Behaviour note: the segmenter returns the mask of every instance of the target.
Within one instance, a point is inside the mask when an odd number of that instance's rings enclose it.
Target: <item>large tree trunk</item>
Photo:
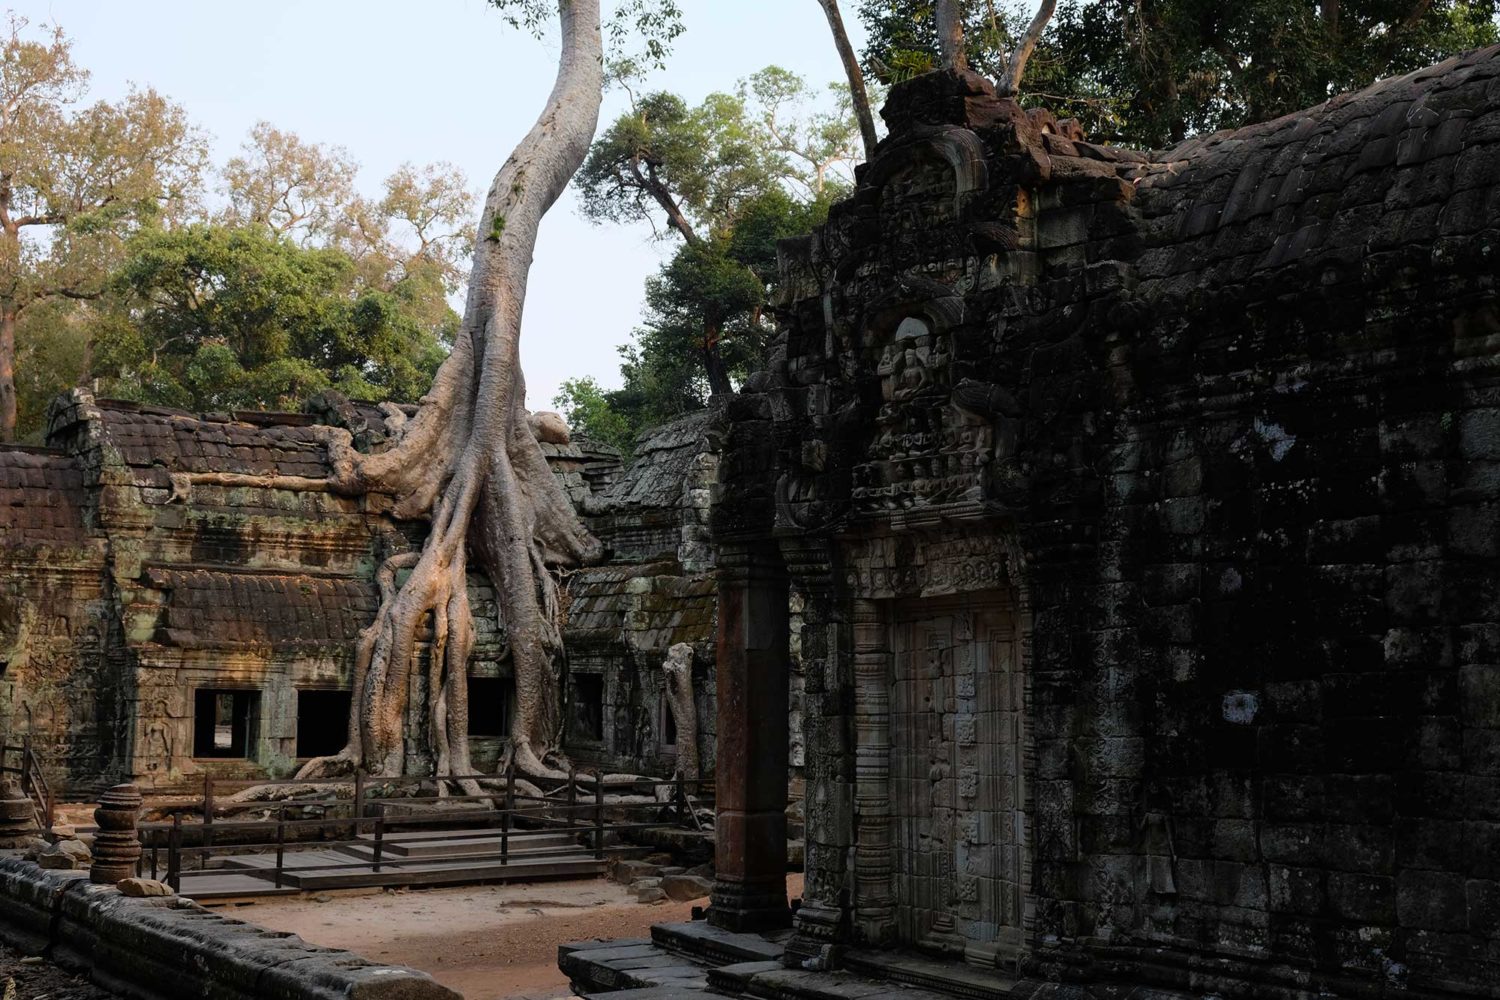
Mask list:
[[[1003,97],[1013,97],[1018,94],[1026,66],[1039,43],[1042,35],[1056,8],[1056,0],[1043,0],[1022,38],[1010,54],[1000,79],[996,83],[996,93]]]
[[[734,390],[727,368],[724,364],[720,347],[721,332],[718,324],[705,319],[702,345],[705,368],[712,395],[730,395]]]
[[[418,662],[418,631],[431,625],[427,708],[440,777],[472,773],[467,742],[467,667],[476,632],[466,584],[471,554],[493,583],[509,640],[516,681],[516,709],[509,750],[522,774],[563,776],[545,760],[556,748],[560,722],[557,664],[561,649],[561,611],[554,569],[595,559],[601,547],[582,526],[546,463],[527,417],[518,348],[526,284],[540,222],[582,163],[596,127],[602,92],[602,49],[598,0],[559,0],[562,45],[557,80],[544,112],[498,173],[485,200],[462,328],[429,393],[393,449],[372,456],[354,452],[346,434],[330,439],[334,487],[344,493],[379,491],[395,494],[397,516],[430,518],[431,528],[421,552],[398,556],[381,569],[382,604],[358,643],[348,746],[337,756],[308,763],[305,777],[354,766],[379,774],[400,774],[407,759],[404,742],[410,674]]]
[[[837,0],[819,0],[829,23],[833,38],[848,80],[852,102],[860,128],[866,160],[873,160],[878,138],[863,72],[847,35]]]
[[[677,773],[686,781],[696,781],[700,776],[700,760],[698,746],[698,725],[692,678],[693,648],[688,643],[678,643],[669,648],[667,659],[662,663],[668,706],[676,723]]]
[[[11,442],[15,440],[18,419],[16,391],[14,381],[15,349],[15,334],[18,316],[18,311],[12,299],[0,300],[0,442]]]
[[[935,21],[937,29],[941,69],[967,69],[967,61],[964,49],[964,32],[961,8],[961,0],[936,0]]]

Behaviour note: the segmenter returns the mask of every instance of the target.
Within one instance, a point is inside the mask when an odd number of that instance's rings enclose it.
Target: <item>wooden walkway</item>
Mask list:
[[[182,870],[180,894],[200,901],[352,888],[411,886],[425,887],[498,882],[597,877],[603,873],[606,863],[579,845],[575,836],[563,833],[514,833],[509,836],[507,856],[501,859],[501,838],[491,830],[463,831],[428,831],[387,834],[379,844],[380,860],[376,865],[376,839],[364,836],[353,843],[329,849],[312,846],[284,852],[278,877],[275,853],[229,855],[218,859],[219,867],[202,871]]]

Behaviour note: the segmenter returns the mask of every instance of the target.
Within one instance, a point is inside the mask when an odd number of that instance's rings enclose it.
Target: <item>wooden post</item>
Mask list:
[[[596,773],[595,820],[595,854],[597,859],[603,860],[605,855],[604,810],[604,776],[602,770]]]
[[[515,764],[513,756],[507,764],[506,773],[506,788],[503,804],[504,808],[501,819],[501,865],[508,865],[509,837],[512,815],[515,805]]]
[[[567,821],[569,828],[576,823],[578,816],[576,808],[577,803],[576,790],[576,770],[574,765],[570,763],[568,774],[567,817]]]
[[[210,848],[213,844],[213,825],[215,808],[213,786],[213,781],[211,773],[204,774],[203,828],[203,845]]]
[[[276,862],[273,877],[273,884],[276,889],[281,887],[284,862],[285,834],[285,802],[278,804],[276,852]]]
[[[353,839],[357,839],[362,836],[364,812],[364,773],[362,767],[356,767],[355,773],[354,806],[352,812],[354,820],[354,828]]]
[[[181,816],[180,812],[173,815],[173,824],[169,837],[167,871],[167,884],[176,892],[180,891],[181,852],[182,840]]]
[[[380,871],[383,849],[385,818],[384,814],[385,804],[381,802],[377,807],[377,815],[375,819],[375,836],[373,852],[373,863],[372,870],[377,873]]]

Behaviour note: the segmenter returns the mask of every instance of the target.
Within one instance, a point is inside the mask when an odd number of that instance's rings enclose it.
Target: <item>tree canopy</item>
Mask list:
[[[644,322],[622,351],[623,389],[601,393],[595,383],[575,379],[565,384],[555,403],[595,428],[601,399],[634,432],[704,404],[711,394],[728,392],[759,364],[770,331],[762,312],[776,275],[776,240],[806,232],[825,218],[828,206],[850,188],[853,167],[863,154],[860,128],[843,83],[818,92],[799,75],[772,65],[746,79],[732,92],[715,92],[696,105],[666,91],[638,92],[638,79],[626,65],[616,75],[631,97],[631,108],[602,131],[577,178],[584,215],[599,223],[649,223],[661,238],[681,240],[670,259],[646,282]]]
[[[1093,138],[1158,148],[1194,134],[1265,120],[1322,102],[1337,93],[1365,86],[1381,77],[1417,69],[1452,54],[1496,41],[1497,0],[1254,0],[1233,4],[1202,0],[1062,0],[1020,85],[1025,104],[1048,106],[1060,115],[1077,116]],[[933,0],[860,0],[857,11],[870,36],[864,60],[876,76],[890,83],[934,67],[939,59]],[[1003,60],[1022,33],[1035,4],[1003,0],[962,0],[968,61],[973,69],[993,78],[1001,74]]]
[[[301,247],[281,234],[265,228],[198,224],[170,230],[152,230],[134,239],[112,285],[114,311],[96,326],[93,371],[108,395],[204,410],[236,408],[295,408],[312,392],[331,387],[360,400],[414,402],[425,390],[442,359],[458,317],[446,306],[434,317],[433,300],[442,301],[442,286],[432,287],[433,276],[420,272],[381,286],[362,282],[357,261],[338,248]]]
[[[358,184],[358,165],[341,149],[311,142],[263,121],[252,129],[239,151],[216,172],[207,160],[206,143],[183,109],[152,91],[136,91],[120,102],[85,105],[87,72],[73,64],[70,40],[58,29],[37,32],[13,18],[0,63],[0,417],[4,417],[14,363],[14,405],[0,422],[0,433],[36,434],[50,397],[79,380],[94,379],[104,393],[149,402],[209,409],[296,406],[310,392],[331,386],[359,399],[417,400],[426,389],[459,320],[448,300],[462,289],[472,248],[475,199],[463,174],[450,164],[403,165],[369,195]]]
[[[83,104],[89,74],[73,62],[70,42],[59,28],[32,34],[25,20],[12,16],[0,47],[0,441],[15,438],[19,416],[14,382],[17,335],[27,312],[60,300],[87,300],[100,296],[130,234],[144,227],[169,223],[195,209],[206,161],[205,142],[180,107],[150,89],[135,90],[120,101]],[[55,330],[56,310],[42,324]]]

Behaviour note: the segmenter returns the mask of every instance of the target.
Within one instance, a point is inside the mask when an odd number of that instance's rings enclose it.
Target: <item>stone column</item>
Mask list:
[[[14,780],[0,781],[0,848],[12,849],[26,847],[38,832],[35,816],[35,805]]]
[[[738,932],[757,931],[789,926],[791,917],[786,894],[786,815],[788,774],[789,652],[788,584],[785,569],[772,542],[725,546],[720,553],[717,657],[716,878],[708,920],[717,927]]]
[[[115,884],[121,880],[135,876],[137,863],[142,853],[137,827],[143,798],[134,784],[122,784],[115,786],[101,796],[100,803],[94,814],[98,830],[92,849],[93,859],[90,869],[90,881],[97,884]]]
[[[834,968],[839,947],[846,943],[849,925],[849,861],[853,810],[852,787],[844,763],[854,752],[844,734],[852,730],[852,699],[846,696],[852,685],[852,662],[847,615],[842,604],[843,583],[837,547],[827,538],[806,537],[781,543],[791,580],[804,597],[800,646],[804,681],[803,702],[806,789],[804,802],[806,874],[802,903],[794,919],[794,935],[787,941],[783,961],[789,968]]]
[[[855,689],[855,845],[856,923],[863,943],[882,946],[895,940],[895,900],[892,889],[894,857],[890,771],[891,741],[891,656],[888,628],[876,601],[861,599],[853,601],[853,633]]]

